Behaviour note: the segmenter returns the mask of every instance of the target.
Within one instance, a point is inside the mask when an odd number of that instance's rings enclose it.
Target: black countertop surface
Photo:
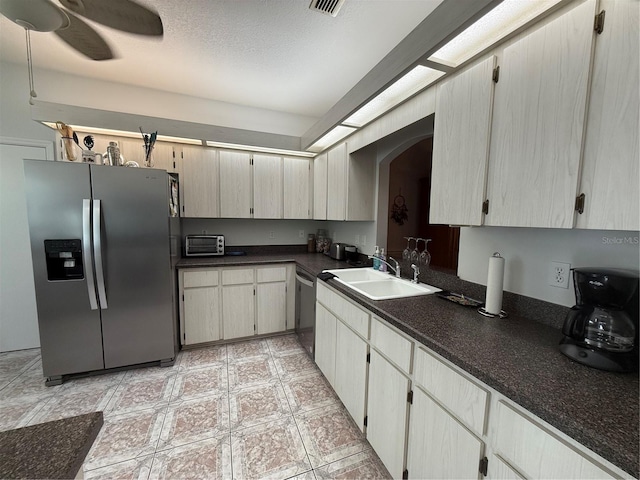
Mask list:
[[[74,479],[79,471],[85,458],[98,434],[103,424],[103,413],[100,411],[12,430],[0,432],[0,479]]]
[[[639,382],[637,373],[621,374],[600,371],[575,363],[561,354],[557,346],[563,335],[558,327],[529,319],[538,317],[539,311],[526,315],[511,314],[506,320],[483,317],[473,309],[460,306],[431,295],[379,301],[373,301],[356,293],[336,280],[328,280],[326,283],[412,337],[561,431],[637,478],[640,474]],[[264,263],[293,262],[314,276],[326,269],[347,268],[349,264],[335,261],[321,254],[280,253],[276,254],[253,254],[241,257],[184,258],[178,264],[178,268],[243,265]]]

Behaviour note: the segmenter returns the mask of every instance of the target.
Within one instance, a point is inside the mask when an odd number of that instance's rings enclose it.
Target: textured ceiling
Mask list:
[[[32,33],[32,48],[35,67],[73,73],[79,75],[221,101],[320,118],[439,4],[442,0],[347,0],[336,18],[309,10],[309,0],[191,0],[184,2],[174,0],[140,1],[158,11],[163,19],[165,34],[161,41],[126,34],[92,23],[109,42],[118,58],[104,62],[92,62],[79,55],[51,33]],[[0,60],[22,63],[26,62],[24,30],[0,15]]]

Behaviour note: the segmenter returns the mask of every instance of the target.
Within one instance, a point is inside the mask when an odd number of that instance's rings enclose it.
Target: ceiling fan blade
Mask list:
[[[142,35],[159,36],[163,36],[163,25],[160,16],[155,12],[131,0],[60,0],[60,3],[66,8],[77,14],[81,15],[91,20],[121,31]]]
[[[56,30],[55,33],[65,42],[70,46],[87,57],[93,60],[108,60],[114,58],[111,49],[104,39],[90,26],[79,18],[69,12],[66,12],[70,22],[67,28]]]

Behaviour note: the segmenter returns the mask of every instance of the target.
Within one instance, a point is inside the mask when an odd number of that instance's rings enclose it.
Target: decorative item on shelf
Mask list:
[[[139,164],[137,162],[133,161],[128,161],[123,165],[126,167],[131,167],[138,168],[139,166]]]
[[[72,127],[67,125],[60,121],[56,121],[56,128],[62,137],[61,142],[61,159],[69,161],[78,161],[78,150],[81,150],[79,144],[78,138]]]
[[[92,151],[94,144],[94,139],[92,135],[88,135],[83,138],[83,143],[87,149],[82,151],[82,161],[85,163],[98,163],[96,160],[96,153]]]
[[[116,141],[110,141],[107,150],[103,156],[104,164],[114,166],[121,166],[125,164],[124,159],[120,152],[120,149]]]
[[[392,210],[391,218],[399,225],[403,225],[406,220],[408,220],[408,209],[405,202],[405,198],[401,194],[401,188],[399,194],[395,198],[393,203]]]
[[[485,306],[478,309],[479,313],[485,316],[492,317],[498,317],[503,318],[507,317],[507,313],[502,310],[503,284],[505,259],[496,251],[489,259],[488,273]]]
[[[324,229],[319,229],[317,230],[316,239],[316,252],[319,253],[324,253],[324,241],[326,234],[327,236],[327,231]]]
[[[147,167],[153,167],[154,163],[152,154],[157,137],[157,131],[150,134],[143,133],[142,127],[139,127],[144,143],[143,147],[145,152],[144,165]]]

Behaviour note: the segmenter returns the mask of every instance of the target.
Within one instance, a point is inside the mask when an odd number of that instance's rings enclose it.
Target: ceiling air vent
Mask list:
[[[345,0],[311,0],[309,8],[318,12],[336,17]]]

